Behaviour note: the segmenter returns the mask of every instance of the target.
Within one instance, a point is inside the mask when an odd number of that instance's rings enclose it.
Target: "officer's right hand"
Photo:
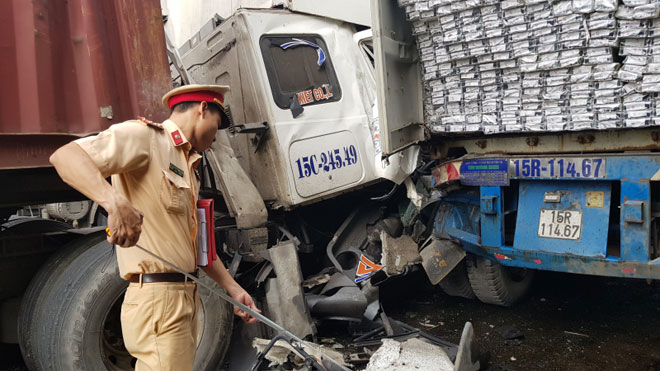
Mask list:
[[[116,195],[115,199],[107,210],[108,214],[108,235],[107,239],[109,243],[124,247],[130,247],[136,245],[141,233],[141,227],[143,218],[143,214],[137,209],[131,205],[126,198],[120,195]]]

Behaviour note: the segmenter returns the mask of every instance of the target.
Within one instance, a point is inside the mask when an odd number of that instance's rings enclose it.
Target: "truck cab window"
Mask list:
[[[294,98],[300,106],[311,105],[337,101],[341,98],[341,91],[331,60],[327,47],[321,37],[317,35],[292,35],[287,36],[265,36],[260,39],[260,46],[274,100],[278,107],[285,109],[291,108]]]

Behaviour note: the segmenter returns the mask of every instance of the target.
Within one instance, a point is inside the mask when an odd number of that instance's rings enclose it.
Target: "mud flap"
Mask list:
[[[422,259],[422,265],[433,286],[437,284],[441,281],[466,257],[466,251],[453,241],[444,239],[433,239],[430,244],[423,248],[420,254]]]

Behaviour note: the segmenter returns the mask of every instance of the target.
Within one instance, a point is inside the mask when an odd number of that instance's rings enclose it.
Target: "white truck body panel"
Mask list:
[[[405,12],[397,7],[396,3],[383,1],[379,6],[373,6],[373,28],[375,39],[374,48],[376,71],[376,78],[378,82],[378,101],[384,103],[379,105],[380,126],[383,133],[382,140],[382,147],[384,155],[389,155],[399,151],[411,145],[424,140],[424,119],[421,75],[416,57],[417,53],[413,38],[405,21]]]
[[[307,0],[290,0],[286,1],[277,1],[282,3],[292,11],[310,14],[339,20],[364,26],[371,27],[371,20],[370,1],[364,0],[339,0],[329,1]]]
[[[177,0],[161,0],[162,13],[168,17],[166,29],[176,47],[180,47],[197,33],[215,13],[224,18],[228,18],[239,9],[267,9],[280,6],[298,12],[330,18],[371,28],[371,18],[370,1],[364,0],[353,1],[349,0],[337,0],[328,2],[311,0]]]

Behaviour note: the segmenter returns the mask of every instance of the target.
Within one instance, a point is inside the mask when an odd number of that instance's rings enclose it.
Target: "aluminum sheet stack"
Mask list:
[[[502,0],[399,0],[399,5],[405,8],[417,40],[426,92],[424,106],[426,121],[431,132],[484,132],[488,134],[506,132],[606,129],[660,125],[660,104],[656,104],[660,90],[660,0]]]
[[[624,127],[640,127],[654,125],[660,125],[660,107],[657,103],[658,97],[657,93],[660,92],[660,19],[658,18],[660,3],[656,2],[635,0],[625,0],[618,8],[616,12],[620,42],[619,54],[624,58],[622,66],[617,75],[618,79],[625,82],[626,92],[622,101],[624,121]]]

